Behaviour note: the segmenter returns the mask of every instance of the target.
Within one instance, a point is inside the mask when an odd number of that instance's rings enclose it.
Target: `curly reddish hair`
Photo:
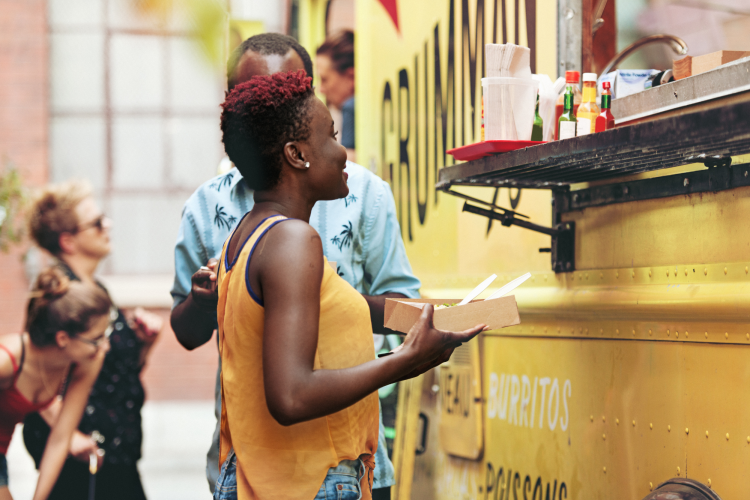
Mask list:
[[[222,106],[221,125],[226,153],[243,176],[248,186],[255,190],[267,190],[273,188],[278,182],[281,175],[283,146],[290,141],[305,141],[309,136],[310,100],[314,95],[311,84],[312,80],[303,70],[292,72],[255,76],[248,81],[237,85],[229,92]]]

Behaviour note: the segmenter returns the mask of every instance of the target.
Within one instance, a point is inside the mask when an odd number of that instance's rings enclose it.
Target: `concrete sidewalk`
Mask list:
[[[139,468],[148,499],[171,500],[209,500],[211,497],[205,477],[206,453],[209,447],[215,424],[213,401],[147,401],[142,411],[144,436],[143,457],[139,463]],[[31,499],[36,485],[37,475],[32,460],[25,450],[21,433],[22,428],[18,425],[7,456],[9,468],[10,490],[15,500]]]

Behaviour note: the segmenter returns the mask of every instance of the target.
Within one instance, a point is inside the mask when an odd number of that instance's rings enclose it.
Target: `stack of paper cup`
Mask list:
[[[519,140],[530,141],[531,137],[535,112],[536,97],[539,84],[535,80],[509,77],[482,78],[484,105],[485,140]]]
[[[485,140],[531,140],[537,91],[539,84],[531,78],[530,65],[530,49],[512,44],[486,44],[485,51],[487,66],[487,78],[482,79],[484,106]]]

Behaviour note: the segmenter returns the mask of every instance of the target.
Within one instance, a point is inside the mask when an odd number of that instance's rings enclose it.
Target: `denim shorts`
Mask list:
[[[330,468],[314,500],[359,500],[362,495],[360,482],[365,472],[365,467],[362,461],[358,460],[345,460],[339,463],[336,467]],[[213,500],[237,500],[236,457],[232,449],[221,468],[215,488]]]
[[[230,450],[229,454],[220,469],[220,472],[214,489],[213,500],[237,500],[238,497],[237,492],[236,465],[236,456],[233,450]]]
[[[8,486],[8,476],[7,461],[5,455],[0,455],[0,488]]]

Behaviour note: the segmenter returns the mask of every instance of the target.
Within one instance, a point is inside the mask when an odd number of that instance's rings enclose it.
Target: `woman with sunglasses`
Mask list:
[[[89,284],[71,282],[58,268],[50,268],[40,274],[28,305],[25,334],[0,336],[0,500],[12,499],[8,487],[7,461],[5,457],[15,426],[29,413],[43,410],[53,405],[59,406],[57,418],[52,428],[40,465],[40,474],[33,500],[43,500],[47,498],[64,463],[72,436],[84,410],[91,388],[98,375],[109,346],[107,336],[109,331],[111,302],[108,295],[103,289]],[[64,385],[65,389],[62,400],[57,399]]]
[[[70,448],[70,455],[50,496],[50,500],[89,498],[89,475],[88,464],[91,447],[104,455],[101,466],[97,474],[95,498],[110,500],[144,500],[145,496],[137,467],[141,454],[141,411],[145,397],[140,375],[148,353],[162,327],[160,316],[137,309],[128,317],[120,310],[115,309],[109,351],[91,393],[83,416]],[[39,194],[30,210],[29,231],[36,243],[56,258],[58,268],[71,279],[104,288],[95,278],[97,267],[111,251],[110,234],[111,222],[99,208],[87,183],[70,182],[47,187]],[[50,425],[56,421],[59,405],[54,405],[45,411],[29,415],[24,422],[24,443],[39,467]]]

